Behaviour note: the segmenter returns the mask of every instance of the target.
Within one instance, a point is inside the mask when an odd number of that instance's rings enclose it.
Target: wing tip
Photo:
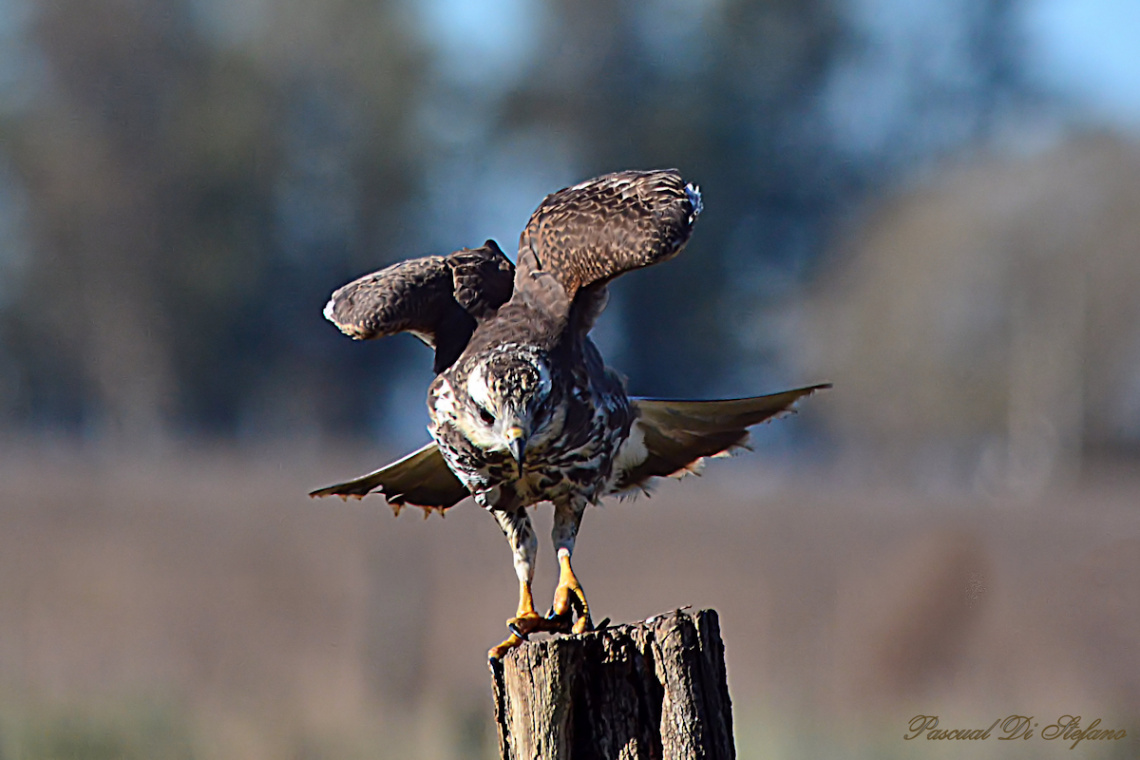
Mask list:
[[[323,317],[337,327],[343,334],[348,336],[354,340],[364,340],[372,337],[371,331],[356,324],[342,321],[336,316],[336,308],[339,302],[337,297],[341,290],[334,292],[325,306],[322,312]]]
[[[350,498],[361,500],[369,493],[357,493],[343,489],[346,484],[339,484],[337,485],[325,487],[309,492],[308,496],[311,498],[322,498],[332,496],[340,497],[342,501],[346,501]]]
[[[399,516],[406,506],[414,506],[423,510],[425,514],[425,519],[433,512],[438,512],[443,518],[449,506],[409,504],[402,493],[388,494],[383,487],[373,488],[364,493],[350,491],[345,489],[344,483],[315,490],[307,494],[311,498],[321,498],[331,496],[336,496],[347,503],[349,499],[361,501],[367,496],[375,494],[382,496],[395,517]]]
[[[689,219],[690,223],[694,222],[703,210],[703,202],[701,192],[699,186],[690,182],[685,184],[684,191],[689,201],[692,208]]]

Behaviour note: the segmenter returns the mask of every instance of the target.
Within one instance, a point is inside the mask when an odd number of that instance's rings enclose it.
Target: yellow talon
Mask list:
[[[506,621],[510,634],[504,641],[489,650],[488,655],[491,660],[500,660],[509,650],[518,646],[534,632],[568,632],[570,628],[567,621],[546,618],[536,613],[529,583],[521,583],[519,605],[515,616]]]
[[[488,659],[496,661],[501,660],[507,652],[521,644],[523,639],[515,634],[513,632],[508,638],[498,645],[491,648],[488,652]]]
[[[571,567],[569,555],[559,555],[560,571],[559,582],[555,592],[551,615],[544,618],[535,612],[530,583],[524,582],[520,583],[519,601],[516,615],[506,621],[510,634],[504,641],[489,650],[488,657],[492,660],[501,660],[505,654],[525,641],[532,632],[582,633],[593,630],[589,607],[583,590]],[[570,621],[576,613],[577,617],[571,626]]]
[[[561,553],[559,557],[560,569],[560,578],[555,593],[552,610],[553,618],[568,621],[572,614],[576,612],[578,616],[571,630],[577,634],[592,630],[589,607],[583,590],[572,569],[569,556]]]

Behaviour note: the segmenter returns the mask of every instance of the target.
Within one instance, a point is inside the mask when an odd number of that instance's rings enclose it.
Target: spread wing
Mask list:
[[[445,510],[469,495],[468,491],[449,469],[435,443],[431,443],[397,461],[371,473],[352,480],[313,491],[309,496],[316,497],[338,495],[345,499],[349,497],[362,498],[369,493],[376,492],[383,494],[396,513],[406,504],[422,507],[429,513],[432,509]]]
[[[829,388],[831,384],[821,384],[770,395],[721,401],[675,401],[640,399],[631,400],[637,415],[630,437],[623,446],[615,463],[616,480],[610,492],[620,492],[636,487],[643,487],[650,478],[682,474],[695,471],[703,458],[716,456],[745,445],[749,427],[791,409],[795,402],[818,390]]]
[[[531,217],[520,239],[519,266],[514,285],[519,296],[561,316],[567,316],[571,305],[579,301],[579,311],[589,312],[586,322],[590,324],[604,305],[604,284],[624,272],[662,262],[677,254],[688,240],[702,205],[698,188],[685,182],[675,169],[650,171],[626,171],[601,176],[547,196]]]
[[[407,331],[414,334],[436,350],[434,370],[438,373],[450,366],[464,350],[477,324],[493,315],[501,305],[510,299],[513,290],[514,266],[493,240],[488,240],[481,248],[460,250],[447,256],[432,256],[401,262],[360,278],[336,290],[324,310],[324,315],[346,334],[356,339],[373,339]]]

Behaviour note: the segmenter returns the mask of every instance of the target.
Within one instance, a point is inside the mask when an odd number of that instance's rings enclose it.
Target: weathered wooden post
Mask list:
[[[502,760],[684,759],[723,760],[735,758],[730,701],[718,617],[714,610],[703,610],[691,615],[678,610],[637,623],[584,634],[523,643],[493,667],[495,714]]]

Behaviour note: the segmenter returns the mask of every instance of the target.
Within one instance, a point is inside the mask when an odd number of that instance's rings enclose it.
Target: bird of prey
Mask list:
[[[570,563],[583,511],[606,496],[645,487],[651,478],[692,472],[704,460],[744,445],[748,427],[789,409],[797,400],[827,385],[818,385],[765,396],[718,401],[667,401],[628,397],[623,379],[606,365],[588,334],[606,302],[608,283],[620,274],[668,260],[684,247],[702,207],[700,191],[675,170],[612,172],[545,197],[520,236],[517,268],[490,239],[482,247],[400,262],[336,289],[323,314],[354,339],[370,339],[409,331],[435,349],[435,376],[427,396],[432,442],[398,461],[360,478],[314,491],[313,496],[361,497],[375,491],[383,494],[396,512],[406,504],[442,512],[468,496],[494,516],[510,543],[519,583],[519,602],[506,639],[488,652],[495,661],[535,631],[581,632],[592,628],[589,604]],[[536,613],[531,588],[538,542],[526,509],[543,501],[554,506],[553,542],[561,572],[549,615]]]

